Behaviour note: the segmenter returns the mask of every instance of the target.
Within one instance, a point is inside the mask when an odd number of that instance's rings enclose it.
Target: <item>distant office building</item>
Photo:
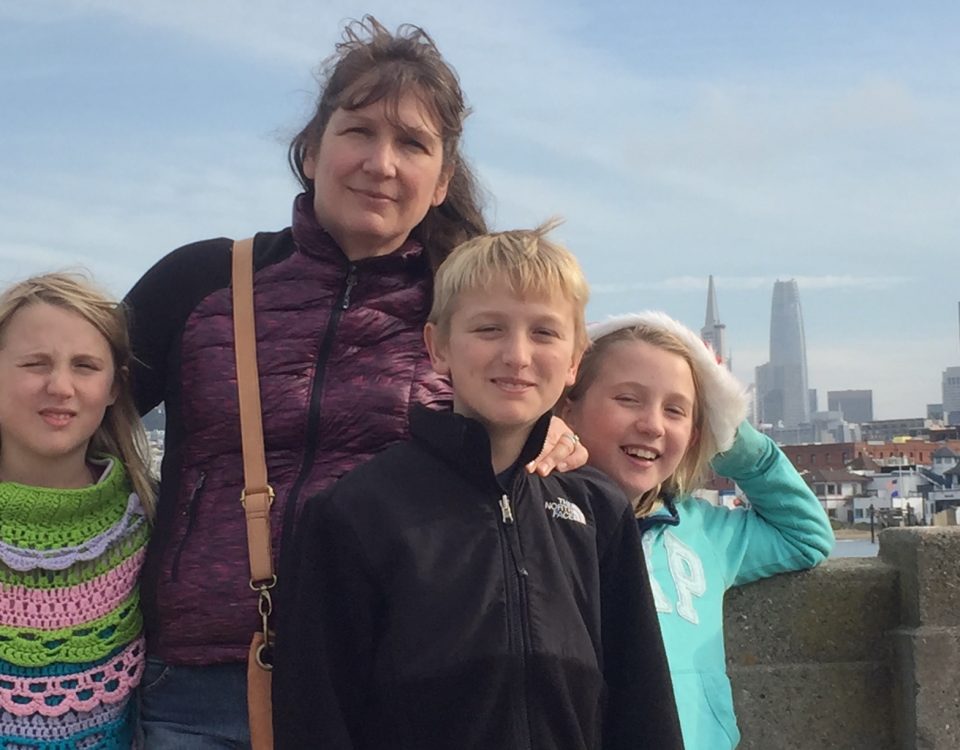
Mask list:
[[[943,371],[942,378],[943,418],[946,424],[952,425],[956,425],[960,424],[960,367],[948,367]]]
[[[704,327],[701,330],[701,338],[710,345],[720,362],[730,369],[731,361],[726,341],[725,325],[720,322],[717,303],[713,276],[708,276],[708,293]]]
[[[819,410],[818,405],[818,393],[816,388],[812,388],[808,390],[809,409],[811,416]]]
[[[960,425],[960,367],[948,367],[942,375],[943,422],[948,425]],[[958,322],[960,322],[960,302],[958,302]]]
[[[869,422],[873,420],[873,397],[872,390],[840,390],[836,391],[827,391],[828,411],[840,411],[843,415],[844,420],[848,422],[859,423]]]
[[[770,348],[770,361],[756,368],[756,385],[758,418],[761,423],[789,429],[810,423],[811,414],[804,332],[798,287],[796,280],[778,281],[774,285],[771,309]]]
[[[926,404],[926,413],[927,419],[939,421],[943,422],[944,418],[943,403],[938,403],[934,404]]]
[[[857,442],[861,440],[862,436],[860,425],[846,421],[842,412],[834,410],[814,412],[811,416],[814,438],[814,442],[826,443],[838,443]]]
[[[879,441],[888,442],[898,438],[910,437],[922,434],[931,426],[925,418],[915,418],[884,420],[876,420],[861,424],[862,438],[866,441]]]

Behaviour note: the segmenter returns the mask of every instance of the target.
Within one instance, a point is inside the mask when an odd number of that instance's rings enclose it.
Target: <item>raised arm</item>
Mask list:
[[[834,546],[834,535],[826,514],[819,501],[785,455],[770,438],[760,433],[747,422],[743,422],[738,429],[734,445],[727,451],[714,458],[712,465],[717,473],[736,482],[750,500],[751,508],[745,511],[731,511],[721,508],[704,508],[704,531],[716,544],[720,554],[725,555],[728,585],[737,585],[779,573],[810,568],[825,560]]]

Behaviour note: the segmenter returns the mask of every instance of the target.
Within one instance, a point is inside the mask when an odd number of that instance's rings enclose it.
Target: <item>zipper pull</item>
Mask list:
[[[507,525],[513,524],[514,520],[509,498],[506,494],[503,494],[500,499],[499,503],[501,511],[503,523]]]
[[[349,271],[346,281],[346,285],[341,300],[341,309],[346,310],[349,306],[351,293],[357,281],[357,271],[356,266],[351,265]]]

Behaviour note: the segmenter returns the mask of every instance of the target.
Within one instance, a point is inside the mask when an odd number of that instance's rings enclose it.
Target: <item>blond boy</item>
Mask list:
[[[588,468],[542,478],[517,469],[540,453],[553,405],[573,379],[586,343],[584,312],[588,291],[581,269],[570,252],[545,238],[550,227],[480,236],[458,247],[439,269],[425,340],[435,369],[453,381],[453,412],[417,410],[410,415],[412,439],[389,449],[353,472],[308,507],[301,529],[296,590],[279,633],[275,689],[278,747],[380,750],[524,749],[682,748],[669,677],[633,514],[624,496],[602,474]]]

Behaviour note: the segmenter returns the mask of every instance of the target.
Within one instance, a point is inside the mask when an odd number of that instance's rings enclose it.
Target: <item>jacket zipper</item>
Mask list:
[[[531,649],[529,630],[527,592],[526,587],[528,572],[523,563],[523,558],[519,542],[519,534],[509,496],[505,493],[500,496],[499,504],[502,522],[500,528],[506,540],[508,550],[513,563],[513,571],[505,570],[508,587],[508,616],[512,642],[518,646],[521,659],[524,697],[518,706],[518,727],[520,746],[524,748],[532,748],[532,743],[527,702],[527,656]]]
[[[292,485],[286,501],[282,523],[280,552],[282,556],[289,547],[289,541],[296,514],[297,501],[315,459],[319,435],[320,419],[320,405],[325,377],[327,360],[333,345],[341,314],[349,307],[351,294],[357,282],[358,270],[355,264],[351,263],[348,268],[339,299],[332,309],[320,348],[317,356],[315,373],[312,385],[302,463],[296,479]]]
[[[201,472],[189,498],[187,508],[184,512],[187,516],[187,525],[182,539],[176,551],[171,567],[171,580],[175,582],[179,580],[179,568],[182,555],[195,526],[199,502],[198,501],[200,493],[205,483],[206,476],[206,472]]]

